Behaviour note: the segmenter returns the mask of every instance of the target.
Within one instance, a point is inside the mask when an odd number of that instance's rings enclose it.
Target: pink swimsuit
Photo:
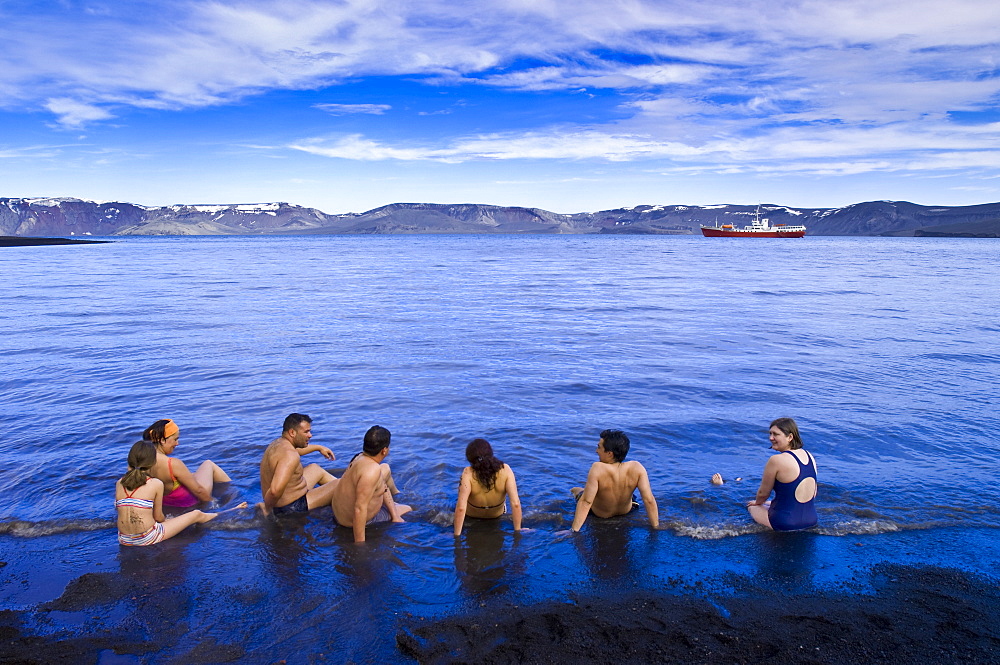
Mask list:
[[[173,458],[168,458],[168,472],[173,483],[169,492],[165,493],[162,504],[173,507],[190,507],[199,503],[199,499],[194,495],[190,491],[187,487],[181,485],[174,475],[172,468]]]

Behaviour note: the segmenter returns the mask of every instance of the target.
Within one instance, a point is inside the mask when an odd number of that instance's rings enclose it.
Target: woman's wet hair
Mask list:
[[[503,468],[504,463],[495,457],[491,446],[485,439],[477,438],[468,444],[466,451],[466,457],[470,464],[474,475],[479,484],[487,491],[491,491],[494,487],[498,473]]]
[[[129,471],[119,480],[127,492],[131,492],[145,484],[150,475],[149,471],[156,461],[156,446],[150,441],[145,440],[134,443],[128,456]]]
[[[616,462],[622,462],[626,457],[630,448],[630,441],[623,431],[619,430],[609,430],[601,431],[600,437],[603,441],[603,446],[605,451],[612,453]]]
[[[167,425],[172,422],[170,419],[162,419],[155,422],[144,430],[142,434],[142,439],[145,441],[151,442],[156,445],[159,445],[163,443],[167,437],[165,435],[165,429]]]
[[[782,417],[776,419],[771,422],[769,427],[776,427],[784,433],[792,438],[790,445],[790,449],[801,449],[803,445],[797,425],[793,419],[788,417]]]

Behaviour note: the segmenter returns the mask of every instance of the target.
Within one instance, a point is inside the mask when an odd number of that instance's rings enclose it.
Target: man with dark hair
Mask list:
[[[337,484],[337,479],[318,464],[312,464],[303,469],[301,456],[310,452],[318,451],[332,461],[335,457],[328,447],[308,443],[312,436],[311,426],[312,420],[307,414],[292,413],[284,419],[282,436],[271,442],[265,451],[260,466],[260,476],[263,501],[259,506],[266,516],[272,512],[276,515],[307,512],[312,509],[330,504],[332,494]]]
[[[633,499],[633,493],[638,490],[645,506],[651,527],[657,529],[659,524],[657,504],[651,490],[646,469],[638,461],[624,462],[631,446],[628,438],[621,430],[603,430],[600,435],[597,447],[598,462],[593,463],[584,488],[574,487],[571,491],[578,501],[571,529],[578,532],[591,512],[597,516],[603,518],[626,514],[638,505]]]
[[[402,515],[410,511],[412,507],[402,504],[396,504],[393,499],[391,469],[383,461],[389,453],[391,435],[387,429],[376,425],[370,428],[364,436],[363,450],[354,457],[333,491],[331,503],[334,521],[338,525],[353,528],[355,543],[365,542],[366,525],[381,522],[403,522]]]

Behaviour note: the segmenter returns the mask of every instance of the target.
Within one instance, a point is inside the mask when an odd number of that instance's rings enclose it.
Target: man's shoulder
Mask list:
[[[590,469],[589,475],[598,476],[606,475],[610,472],[611,466],[603,462],[598,461],[593,463]]]
[[[291,443],[282,437],[280,437],[270,442],[263,455],[267,458],[275,459],[282,459],[294,457],[299,457]]]
[[[628,461],[623,463],[626,473],[630,478],[634,478],[638,481],[642,476],[647,475],[647,470],[640,462],[632,460],[634,461]]]
[[[343,477],[354,476],[359,483],[363,479],[373,476],[378,476],[380,472],[380,465],[375,461],[362,454],[356,457],[350,464]]]

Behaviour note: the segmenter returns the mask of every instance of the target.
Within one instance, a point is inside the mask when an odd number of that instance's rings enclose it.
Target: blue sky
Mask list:
[[[393,202],[479,203],[528,206],[566,213],[647,204],[775,203],[823,208],[876,199],[908,200],[929,205],[962,205],[1000,201],[1000,4],[993,0],[672,1],[553,0],[412,0],[151,2],[123,0],[40,2],[0,0],[0,197],[68,196],[151,205],[288,201],[334,213],[359,212]]]

